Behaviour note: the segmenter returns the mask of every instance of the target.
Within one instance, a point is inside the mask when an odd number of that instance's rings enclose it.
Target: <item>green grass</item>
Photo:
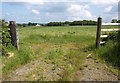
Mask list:
[[[22,47],[22,49],[21,47],[19,51],[13,50],[11,51],[14,53],[14,57],[9,59],[8,58],[4,56],[2,57],[2,61],[4,65],[3,70],[2,68],[3,72],[3,75],[6,74],[11,70],[13,70],[21,65],[23,65],[29,62],[33,57],[33,55],[30,49],[25,47]]]
[[[3,69],[3,73],[6,74],[11,70],[12,70],[20,66],[25,64],[34,59],[36,59],[40,57],[44,58],[46,61],[46,62],[54,64],[53,70],[58,67],[63,69],[64,71],[63,75],[62,73],[62,79],[60,80],[70,80],[71,75],[78,70],[83,69],[83,66],[79,64],[82,64],[85,57],[92,51],[94,51],[94,54],[98,55],[97,58],[104,60],[106,56],[108,59],[114,55],[109,53],[110,49],[114,48],[115,45],[111,46],[111,48],[109,48],[109,47],[111,43],[105,46],[106,47],[101,47],[97,50],[95,50],[95,42],[96,30],[96,26],[69,26],[65,27],[61,26],[62,27],[32,27],[20,28],[19,31],[19,45],[20,49],[19,51],[13,50],[16,56],[14,58],[8,59],[5,57],[3,57],[3,64],[5,64],[4,68]],[[117,58],[117,57],[113,59],[112,62],[116,60]],[[107,55],[104,53],[108,51]],[[113,50],[114,51],[113,53],[117,51]],[[115,64],[117,63],[115,62],[114,62]],[[109,57],[107,57],[108,55]],[[102,57],[104,58],[101,58]]]

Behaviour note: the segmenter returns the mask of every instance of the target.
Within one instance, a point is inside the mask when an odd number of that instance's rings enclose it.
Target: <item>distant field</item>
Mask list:
[[[79,40],[79,41],[82,40],[83,38],[81,37],[85,37],[86,39],[89,38],[87,39],[91,38],[95,38],[96,34],[96,26],[73,26],[73,27],[71,26],[69,27],[27,27],[19,29],[19,34],[20,42],[25,42],[22,40],[26,39],[24,40],[30,39],[32,41],[39,42],[43,40],[44,39],[40,37],[43,36],[44,36],[48,37],[46,36],[60,39],[58,38],[59,36],[60,38],[61,39],[67,39],[63,37],[65,36],[72,37],[69,39],[74,40]],[[51,41],[47,41],[45,42],[49,42]],[[75,41],[75,42],[79,42],[77,41]],[[93,41],[95,40],[90,40]],[[29,43],[28,41],[27,43]],[[53,41],[52,43],[54,43]],[[79,38],[76,38],[77,37]],[[34,39],[31,39],[32,38]],[[63,41],[64,43],[64,40]]]
[[[83,49],[92,45],[95,45],[96,28],[96,26],[81,26],[73,27],[75,26],[71,27],[71,26],[69,27],[28,27],[19,29],[19,38],[20,47],[25,46],[30,46],[34,52],[41,49],[42,50],[44,51],[42,52],[49,51],[47,52],[54,50],[58,48],[64,51],[69,53],[70,51],[70,49]],[[65,55],[64,53],[63,55]]]
[[[58,26],[56,27],[30,27],[20,28],[19,31],[19,37],[20,43],[34,44],[37,43],[46,43],[44,42],[48,43],[46,42],[53,43],[54,45],[55,41],[57,43],[63,42],[61,43],[67,43],[69,42],[74,43],[78,43],[84,45],[83,43],[85,43],[85,45],[87,45],[94,44],[95,42],[96,32],[97,26]],[[102,26],[102,28],[108,28],[106,29],[113,28],[120,28],[117,26]]]

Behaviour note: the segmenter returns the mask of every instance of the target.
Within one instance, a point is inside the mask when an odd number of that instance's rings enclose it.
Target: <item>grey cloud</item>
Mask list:
[[[25,2],[2,2],[2,5],[6,5],[5,4],[12,6],[20,6],[28,4]]]

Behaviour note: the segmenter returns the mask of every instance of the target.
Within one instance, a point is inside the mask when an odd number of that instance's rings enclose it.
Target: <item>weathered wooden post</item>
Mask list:
[[[16,28],[17,28],[16,23],[15,21],[10,21],[9,24],[10,32],[12,44],[14,46],[18,49],[18,40]]]
[[[100,38],[102,25],[102,19],[103,18],[99,17],[98,16],[97,27],[96,40],[96,47],[97,49],[100,45]]]

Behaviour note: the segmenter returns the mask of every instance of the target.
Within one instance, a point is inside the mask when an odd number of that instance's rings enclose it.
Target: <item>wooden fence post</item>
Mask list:
[[[14,46],[18,49],[18,40],[16,28],[17,28],[16,23],[15,21],[10,21],[9,24],[10,32],[12,44]]]
[[[100,37],[102,25],[102,19],[103,18],[99,17],[98,16],[97,27],[96,40],[96,48],[98,48],[100,44]]]

